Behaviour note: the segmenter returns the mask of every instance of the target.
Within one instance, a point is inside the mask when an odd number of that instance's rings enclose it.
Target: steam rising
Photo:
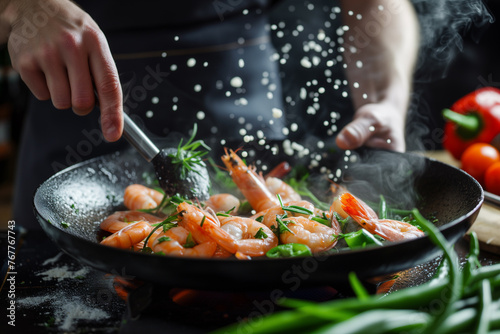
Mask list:
[[[417,69],[417,79],[424,81],[431,79],[441,78],[445,76],[449,66],[458,52],[463,50],[463,41],[462,36],[469,34],[476,42],[489,24],[494,21],[493,17],[481,0],[412,0],[418,15],[421,28],[421,55]]]

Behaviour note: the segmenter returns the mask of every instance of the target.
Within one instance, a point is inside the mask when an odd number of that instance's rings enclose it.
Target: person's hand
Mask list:
[[[339,133],[336,139],[337,146],[342,149],[354,149],[363,146],[393,150],[394,151],[404,152],[406,147],[404,134],[405,130],[405,123],[404,114],[398,110],[391,103],[370,103],[362,106],[357,110],[352,121],[343,128]]]
[[[42,100],[51,100],[56,109],[72,109],[77,115],[86,115],[94,108],[95,102],[94,86],[98,94],[101,113],[101,124],[104,136],[109,141],[115,141],[120,138],[123,128],[121,87],[116,67],[104,35],[93,19],[76,5],[68,0],[10,0],[2,12],[0,18],[2,24],[10,27],[8,38],[8,48],[13,67],[37,99]]]

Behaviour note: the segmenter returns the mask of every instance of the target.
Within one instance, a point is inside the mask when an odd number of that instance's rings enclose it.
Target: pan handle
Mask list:
[[[132,120],[128,115],[128,114],[123,111],[122,113],[124,118],[124,128],[123,133],[128,142],[149,162],[150,162],[158,155],[160,151],[149,138]],[[99,102],[99,97],[95,88],[94,90],[95,100],[96,106],[100,107]]]
[[[500,209],[500,196],[494,194],[486,191],[484,191],[484,198],[485,202]]]
[[[135,147],[144,158],[150,163],[156,155],[160,152],[156,146],[132,120],[125,112],[123,112],[124,122],[124,135],[131,145]]]

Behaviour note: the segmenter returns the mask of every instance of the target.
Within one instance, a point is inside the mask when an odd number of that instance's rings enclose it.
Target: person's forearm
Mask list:
[[[406,113],[408,104],[415,62],[417,57],[419,41],[417,17],[411,4],[406,0],[341,0],[344,25],[349,27],[344,36],[344,61],[351,90],[351,96],[356,109],[365,104],[372,103],[390,102],[400,111]]]

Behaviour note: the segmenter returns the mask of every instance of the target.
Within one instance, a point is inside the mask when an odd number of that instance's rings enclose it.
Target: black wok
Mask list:
[[[151,172],[150,165],[134,152],[119,152],[77,164],[54,175],[38,188],[34,197],[34,205],[36,217],[47,234],[64,251],[82,263],[103,271],[175,287],[207,289],[226,289],[287,288],[294,290],[303,286],[343,283],[350,271],[355,271],[362,279],[397,272],[431,260],[441,253],[427,237],[401,242],[388,244],[383,247],[344,251],[333,254],[304,258],[273,259],[259,258],[253,260],[180,258],[139,253],[102,246],[97,241],[103,236],[99,231],[99,222],[115,210],[123,209],[121,198],[125,187],[130,184],[143,182],[143,172]],[[434,215],[442,232],[452,244],[464,235],[476,218],[483,201],[483,190],[475,180],[460,170],[440,162],[417,155],[374,150],[354,152],[348,160],[342,154],[327,161],[320,161],[335,175],[338,166],[343,170],[341,179],[352,191],[363,199],[376,199],[381,193],[390,201],[400,203],[410,209],[415,205],[425,216]],[[268,156],[270,167],[284,160],[296,163],[283,155]],[[311,173],[318,173],[319,167]]]

